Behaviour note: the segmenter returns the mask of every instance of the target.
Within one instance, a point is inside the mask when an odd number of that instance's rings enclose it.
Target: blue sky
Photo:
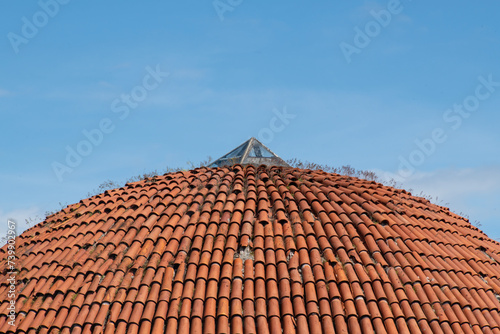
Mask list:
[[[462,1],[387,1],[331,2],[219,0],[215,1],[108,1],[3,1],[0,7],[0,109],[2,116],[0,154],[0,233],[5,234],[7,217],[16,219],[23,231],[25,218],[44,217],[44,213],[78,201],[107,179],[122,181],[130,176],[169,166],[187,166],[187,161],[199,162],[209,155],[215,159],[254,135],[284,158],[296,158],[336,166],[349,164],[357,168],[374,170],[384,177],[397,179],[407,188],[439,198],[438,202],[481,223],[488,236],[500,239],[500,137],[498,108],[500,104],[500,3],[491,0],[478,3]]]

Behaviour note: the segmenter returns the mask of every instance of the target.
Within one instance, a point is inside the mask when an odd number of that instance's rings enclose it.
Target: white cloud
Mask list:
[[[111,67],[111,69],[116,70],[122,69],[126,69],[131,68],[132,64],[131,62],[121,62],[123,63],[119,63]]]
[[[189,68],[184,68],[182,69],[178,69],[174,71],[172,71],[172,79],[189,80],[199,80],[203,79],[207,76],[207,72],[209,72],[205,69]]]
[[[382,177],[388,179],[392,178],[403,185],[406,189],[411,188],[418,191],[423,191],[430,195],[453,199],[471,195],[477,193],[483,194],[500,192],[500,166],[494,166],[492,167],[485,167],[461,169],[452,168],[433,171],[431,172],[418,172],[407,178],[403,178],[397,174],[383,171],[379,172]]]
[[[3,97],[8,96],[12,94],[10,91],[3,89],[0,88],[0,97]]]
[[[114,85],[107,81],[100,81],[99,80],[98,85],[105,88],[109,88],[114,89],[115,87]]]
[[[5,237],[8,229],[8,220],[14,220],[17,224],[17,234],[19,235],[23,232],[28,228],[42,221],[45,216],[42,212],[38,207],[29,207],[29,208],[14,210],[6,212],[0,209],[0,238]],[[30,220],[29,224],[25,221]]]
[[[401,14],[397,16],[397,21],[404,23],[413,23],[413,19],[409,16],[404,14]]]
[[[412,189],[412,194],[417,196],[421,193],[426,196],[432,196],[431,202],[449,207],[451,211],[463,216],[467,215],[472,223],[479,221],[481,224],[480,228],[489,236],[493,238],[500,238],[500,233],[497,231],[500,220],[500,214],[498,210],[498,203],[500,203],[500,166],[481,166],[483,167],[461,169],[453,168],[443,169],[430,172],[418,172],[406,179],[401,178],[397,173],[382,171],[376,171],[382,178],[388,180],[392,178],[399,183],[406,189]]]

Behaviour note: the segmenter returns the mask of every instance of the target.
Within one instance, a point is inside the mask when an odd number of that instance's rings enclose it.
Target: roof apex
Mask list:
[[[290,167],[285,161],[254,137],[252,137],[220,158],[209,164],[209,167],[218,167],[237,164],[246,165],[266,165],[283,166]]]

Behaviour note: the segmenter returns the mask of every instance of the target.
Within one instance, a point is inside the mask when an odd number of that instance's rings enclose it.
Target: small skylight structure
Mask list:
[[[209,167],[219,167],[237,164],[246,165],[258,165],[279,166],[290,167],[287,163],[258,140],[253,137],[248,140],[239,146],[210,164]]]

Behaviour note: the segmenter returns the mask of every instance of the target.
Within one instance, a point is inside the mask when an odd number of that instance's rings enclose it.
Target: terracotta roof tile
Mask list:
[[[279,167],[234,166],[221,168],[205,168],[168,174],[130,184],[81,201],[51,216],[18,237],[19,283],[17,333],[129,332],[134,333],[321,333],[500,333],[500,244],[488,238],[465,219],[444,208],[402,191],[364,180],[316,171]],[[14,332],[7,324],[7,281],[0,279],[0,332]],[[4,255],[0,260],[0,272],[5,273],[6,263]]]

